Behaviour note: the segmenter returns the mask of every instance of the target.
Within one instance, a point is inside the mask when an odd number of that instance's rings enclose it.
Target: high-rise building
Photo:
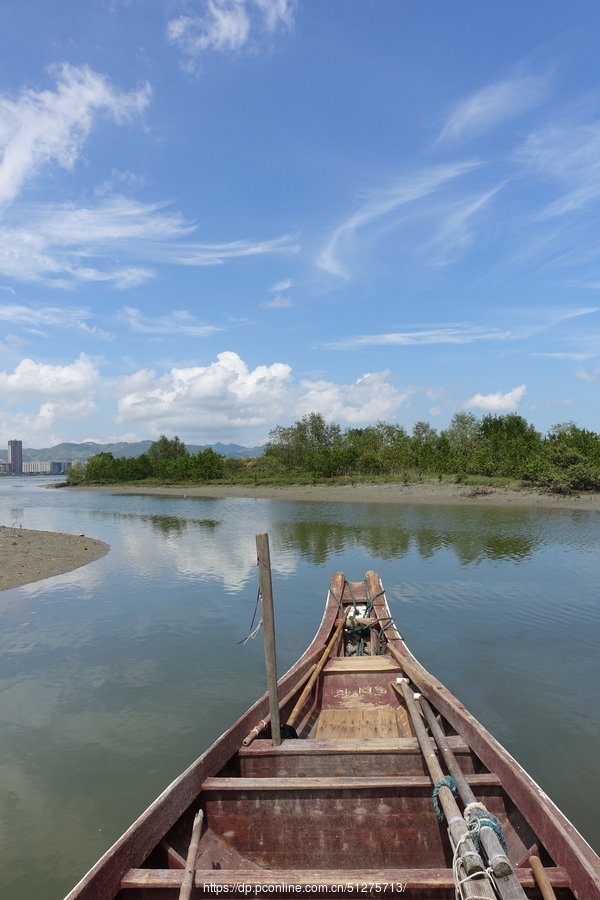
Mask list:
[[[13,473],[22,473],[22,441],[18,440],[8,440],[8,462],[10,469]]]

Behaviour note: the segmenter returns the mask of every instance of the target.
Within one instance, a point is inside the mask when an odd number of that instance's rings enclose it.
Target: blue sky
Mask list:
[[[190,442],[263,443],[271,429],[315,410],[347,427],[383,420],[410,426],[423,418],[441,430],[457,411],[521,413],[542,431],[566,419],[600,431],[600,6],[593,2],[425,0],[191,0],[187,2],[5,0],[0,55],[0,441],[21,437],[27,446],[45,446],[64,440],[136,440],[166,433]]]

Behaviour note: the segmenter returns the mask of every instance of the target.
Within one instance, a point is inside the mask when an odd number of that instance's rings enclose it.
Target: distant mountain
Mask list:
[[[116,457],[136,457],[147,451],[151,444],[150,440],[136,442],[123,442],[100,444],[92,442],[76,443],[65,442],[50,448],[37,449],[31,448],[23,448],[23,462],[46,461],[67,461],[78,460],[84,462],[92,455],[96,455],[102,452],[110,452]],[[250,448],[231,443],[226,445],[219,442],[213,445],[196,445],[186,444],[188,451],[193,454],[210,446],[214,451],[224,456],[231,458],[241,457],[246,458],[252,458],[263,454],[265,446]],[[7,449],[0,449],[0,460],[7,460]]]

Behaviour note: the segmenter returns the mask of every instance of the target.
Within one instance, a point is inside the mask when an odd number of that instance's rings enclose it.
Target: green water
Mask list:
[[[59,900],[144,808],[265,690],[261,636],[242,647],[237,642],[248,634],[257,592],[255,532],[269,531],[273,567],[279,673],[283,673],[307,646],[319,625],[330,575],[337,570],[358,581],[372,567],[381,575],[394,617],[411,650],[513,754],[564,811],[598,852],[600,848],[600,703],[597,686],[600,682],[600,528],[597,514],[562,511],[301,503],[239,499],[183,499],[41,489],[39,480],[0,478],[0,524],[87,534],[110,543],[112,552],[89,567],[0,595],[0,896],[18,900]]]

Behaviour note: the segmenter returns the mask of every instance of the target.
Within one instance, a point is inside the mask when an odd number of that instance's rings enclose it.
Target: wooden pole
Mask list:
[[[184,876],[179,895],[179,900],[189,900],[194,883],[195,870],[203,818],[203,811],[199,810],[194,818],[192,835],[187,857]]]
[[[270,557],[268,537],[268,533],[257,533],[256,538],[262,615],[269,704],[271,720],[272,742],[274,746],[279,746],[281,742],[277,679],[275,632]]]
[[[280,711],[298,692],[308,680],[316,668],[316,664],[313,664],[303,676],[292,690],[280,701],[279,705]],[[269,713],[242,741],[242,745],[245,747],[249,746],[268,725],[272,719]]]
[[[323,655],[300,697],[287,721],[288,725],[294,726],[299,714],[317,679],[325,665],[333,647],[345,623],[351,608],[349,605],[333,636],[326,648]]]
[[[556,900],[556,896],[548,878],[547,874],[539,858],[535,856],[531,856],[529,859],[529,863],[532,869],[541,892],[543,896],[544,900]]]
[[[503,900],[526,900],[526,895],[515,874],[513,868],[504,851],[496,833],[492,828],[484,826],[480,830],[479,839],[496,879],[497,888]],[[425,697],[420,696],[417,702],[422,709],[430,729],[450,774],[454,779],[461,799],[465,806],[477,802],[475,796],[464,775],[435,717],[434,713]]]
[[[467,878],[484,874],[485,867],[470,838],[468,828],[449,787],[445,785],[439,788],[438,797],[447,821],[448,832],[453,848],[457,848],[458,855]],[[413,693],[408,684],[408,679],[403,678],[399,686],[392,681],[391,685],[397,693],[401,693],[406,703],[407,709],[433,784],[445,779],[416,704]],[[485,881],[477,880],[477,896],[493,898],[494,894],[490,885]],[[472,881],[464,881],[464,888],[467,895],[473,896],[471,890],[474,886]]]

